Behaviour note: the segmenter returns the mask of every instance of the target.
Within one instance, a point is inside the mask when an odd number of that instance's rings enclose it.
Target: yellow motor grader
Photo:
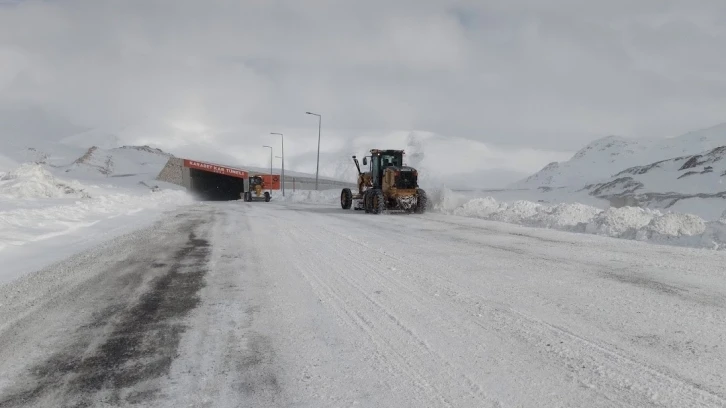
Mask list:
[[[367,172],[362,172],[358,159],[353,155],[353,159],[358,171],[358,193],[354,195],[350,188],[344,188],[341,193],[341,208],[350,209],[356,199],[355,210],[363,210],[367,213],[378,214],[389,212],[424,213],[427,206],[427,199],[426,192],[418,186],[418,169],[403,165],[404,150],[390,150],[372,149],[369,156],[363,157],[363,166],[369,165],[368,158],[370,158],[370,166]]]
[[[272,199],[268,190],[263,192],[265,185],[264,181],[262,177],[258,175],[249,177],[249,185],[247,190],[244,194],[244,201],[246,202],[259,201],[263,201],[268,202]]]

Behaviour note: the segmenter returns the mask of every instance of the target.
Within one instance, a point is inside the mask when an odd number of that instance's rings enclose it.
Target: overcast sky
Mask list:
[[[301,142],[289,154],[307,155],[315,149],[317,119],[304,114],[308,109],[323,114],[326,152],[345,144],[330,139],[416,130],[481,142],[499,162],[517,159],[522,150],[528,153],[517,167],[522,173],[568,155],[594,138],[611,134],[636,137],[673,136],[726,121],[726,0],[473,0],[450,1],[414,0],[60,0],[34,1],[0,0],[0,102],[40,105],[85,126],[118,127],[145,121],[160,122],[189,133],[206,132],[211,142],[223,140],[258,144],[266,131],[290,130]],[[156,134],[149,138],[158,143],[181,144],[171,136]],[[239,133],[241,124],[260,133]]]

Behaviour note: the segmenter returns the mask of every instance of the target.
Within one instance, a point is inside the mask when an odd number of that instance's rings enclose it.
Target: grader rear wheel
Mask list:
[[[341,193],[341,205],[342,209],[350,209],[352,204],[352,191],[348,188],[344,188]]]

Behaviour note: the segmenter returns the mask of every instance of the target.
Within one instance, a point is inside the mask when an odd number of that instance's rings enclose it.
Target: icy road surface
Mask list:
[[[43,406],[293,407],[724,407],[726,398],[726,255],[717,252],[661,246],[438,215],[371,215],[324,206],[265,203],[226,203],[185,208],[152,227],[114,240],[0,288],[0,407]]]

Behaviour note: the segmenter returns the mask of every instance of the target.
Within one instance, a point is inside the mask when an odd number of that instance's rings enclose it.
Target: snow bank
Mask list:
[[[679,213],[665,213],[647,208],[629,207],[603,209],[578,203],[566,203],[550,205],[521,200],[509,203],[499,202],[490,197],[471,198],[445,189],[431,193],[430,210],[453,215],[491,220],[542,228],[547,228],[600,235],[610,237],[703,248],[726,249],[726,211],[719,221],[707,222],[695,215]]]
[[[93,225],[103,220],[144,211],[172,208],[187,202],[191,204],[191,199],[185,192],[179,191],[163,190],[158,192],[143,195],[117,194],[110,194],[65,204],[47,203],[50,205],[37,208],[19,208],[6,211],[0,211],[0,250],[10,245],[23,245],[29,242],[42,240],[69,233],[81,228]]]
[[[472,198],[462,194],[456,193],[444,188],[430,193],[430,210],[442,213],[460,216],[478,218],[537,227],[571,230],[584,231],[586,225],[592,221],[602,210],[598,208],[578,203],[566,204],[546,205],[524,200],[517,200],[510,203],[498,201],[491,197]]]
[[[75,180],[60,180],[40,164],[24,164],[14,170],[0,176],[0,251],[10,246],[17,246],[71,233],[82,228],[91,226],[104,220],[137,213],[141,211],[148,212],[174,208],[192,202],[192,198],[185,191],[173,190],[163,190],[153,191],[147,187],[141,186],[125,189],[110,187],[87,186]]]

